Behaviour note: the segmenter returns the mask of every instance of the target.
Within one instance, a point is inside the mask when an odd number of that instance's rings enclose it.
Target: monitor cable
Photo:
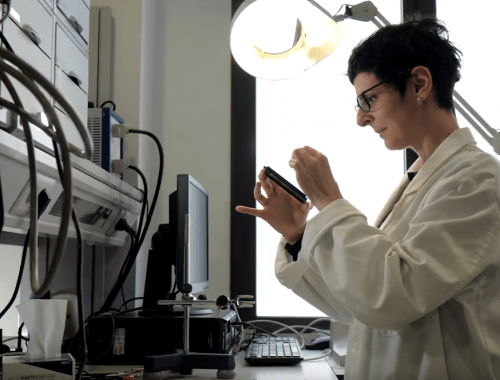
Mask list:
[[[162,146],[158,138],[152,133],[148,131],[144,131],[135,129],[129,129],[129,133],[139,134],[143,134],[148,136],[153,139],[157,146],[160,161],[159,165],[159,169],[157,183],[155,191],[151,205],[151,211],[147,218],[145,226],[139,239],[139,244],[138,248],[141,247],[150,224],[152,217],[158,198],[161,185],[164,168],[164,155]]]
[[[147,208],[148,200],[148,187],[147,182],[145,176],[141,170],[137,167],[132,165],[129,165],[129,169],[133,170],[138,173],[143,183],[143,203],[139,222],[137,230],[138,236],[140,236],[142,232],[143,223],[146,209]]]
[[[150,210],[146,218],[145,224],[142,231],[139,231],[135,248],[122,273],[108,295],[100,310],[101,313],[109,310],[113,304],[123,284],[134,264],[148,230],[156,205],[161,185],[164,168],[164,156],[163,149],[160,142],[156,136],[152,132],[133,129],[128,129],[127,133],[145,134],[146,135],[153,139],[157,146],[159,155],[159,166],[158,177],[154,194]],[[122,124],[121,127],[125,127]]]

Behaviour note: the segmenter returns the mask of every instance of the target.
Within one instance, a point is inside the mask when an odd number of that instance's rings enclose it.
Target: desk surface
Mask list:
[[[304,361],[297,365],[289,366],[250,366],[244,359],[244,353],[240,353],[235,356],[236,362],[236,379],[240,380],[338,380],[336,374],[343,374],[343,368],[336,363],[331,357],[323,358],[316,360]],[[182,376],[178,373],[170,372],[166,372],[166,376],[162,379],[186,379],[209,380],[217,380],[217,370],[194,369],[192,376]],[[92,366],[90,365],[86,367],[87,372],[91,374],[126,371],[131,368],[126,366]],[[305,359],[323,355],[321,351],[315,351],[301,350]]]

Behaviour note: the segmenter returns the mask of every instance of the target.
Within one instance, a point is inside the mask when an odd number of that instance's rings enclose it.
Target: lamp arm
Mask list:
[[[382,28],[384,26],[391,25],[391,23],[382,15],[371,1],[367,1],[354,5],[346,5],[346,9],[343,15],[336,15],[332,16],[325,10],[321,7],[313,0],[307,0],[319,9],[325,13],[335,21],[337,22],[342,21],[346,19],[350,19],[367,22],[370,21],[374,23],[378,28]]]
[[[496,154],[500,155],[500,133],[489,125],[465,100],[458,92],[454,90],[453,95],[454,99],[453,99],[455,108],[478,132],[493,148]]]

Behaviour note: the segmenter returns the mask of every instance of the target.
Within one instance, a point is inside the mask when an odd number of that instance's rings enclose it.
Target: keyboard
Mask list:
[[[245,359],[250,365],[291,365],[299,363],[304,359],[300,347],[296,338],[292,337],[260,337],[252,342],[248,348]]]

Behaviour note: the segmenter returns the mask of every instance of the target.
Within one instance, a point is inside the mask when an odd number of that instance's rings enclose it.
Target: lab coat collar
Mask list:
[[[417,159],[407,172],[419,172],[410,183],[407,173],[402,179],[399,184],[389,198],[376,220],[373,226],[380,227],[384,221],[391,212],[394,206],[401,198],[403,194],[408,195],[418,191],[431,175],[454,154],[463,147],[471,143],[477,144],[474,138],[468,128],[463,128],[455,131],[443,142],[439,146],[423,165],[421,158]]]
[[[416,162],[408,169],[408,172],[413,172],[418,171],[418,175],[408,185],[405,192],[407,195],[418,191],[431,175],[437,171],[448,159],[465,146],[471,143],[477,144],[469,128],[461,128],[456,130],[442,142],[423,165],[421,158],[418,158]]]

